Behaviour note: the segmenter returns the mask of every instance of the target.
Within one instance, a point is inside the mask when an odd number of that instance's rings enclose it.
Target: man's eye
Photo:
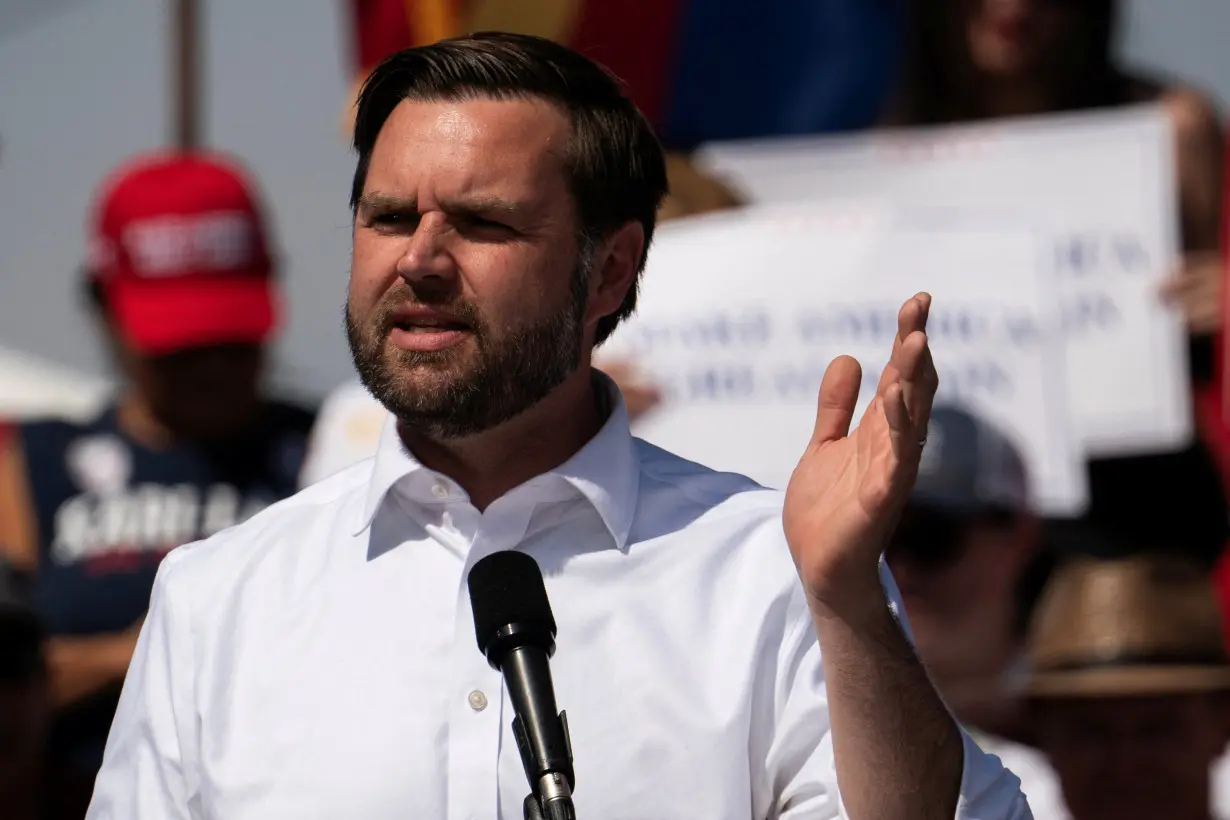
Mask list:
[[[482,231],[486,233],[505,232],[511,232],[513,229],[509,226],[501,222],[477,216],[466,216],[463,221],[463,227],[469,229]]]

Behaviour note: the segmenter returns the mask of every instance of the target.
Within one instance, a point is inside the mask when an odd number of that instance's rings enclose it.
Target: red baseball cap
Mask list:
[[[279,314],[272,259],[255,189],[243,170],[226,159],[211,154],[166,154],[139,158],[119,168],[102,187],[91,227],[88,273],[101,287],[108,307],[126,338],[139,352],[152,355],[214,344],[265,342],[277,327]]]

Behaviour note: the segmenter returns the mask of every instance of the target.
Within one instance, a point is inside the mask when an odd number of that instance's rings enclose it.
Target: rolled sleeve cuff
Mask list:
[[[1021,787],[1021,780],[1003,765],[999,758],[982,750],[971,736],[962,729],[963,751],[964,758],[959,800],[955,820],[1033,820],[1033,815]]]

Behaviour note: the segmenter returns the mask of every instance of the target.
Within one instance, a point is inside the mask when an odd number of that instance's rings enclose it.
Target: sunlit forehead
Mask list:
[[[488,211],[495,215],[528,217],[569,193],[563,159],[569,130],[567,117],[546,102],[527,100],[477,100],[453,101],[402,101],[383,126],[373,151],[361,208],[414,207],[423,210],[455,210],[467,213]]]

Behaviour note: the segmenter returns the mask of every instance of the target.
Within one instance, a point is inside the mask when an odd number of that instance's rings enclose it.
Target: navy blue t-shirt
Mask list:
[[[41,420],[20,425],[17,432],[26,463],[39,534],[39,564],[33,590],[34,602],[50,636],[85,636],[116,632],[131,626],[146,613],[157,567],[167,551],[238,523],[272,503],[295,493],[313,418],[310,412],[284,404],[271,403],[253,432],[222,447],[183,445],[151,451],[121,431],[114,406],[88,424]],[[52,734],[52,757],[74,769],[97,769],[118,696],[118,687],[65,711]]]

